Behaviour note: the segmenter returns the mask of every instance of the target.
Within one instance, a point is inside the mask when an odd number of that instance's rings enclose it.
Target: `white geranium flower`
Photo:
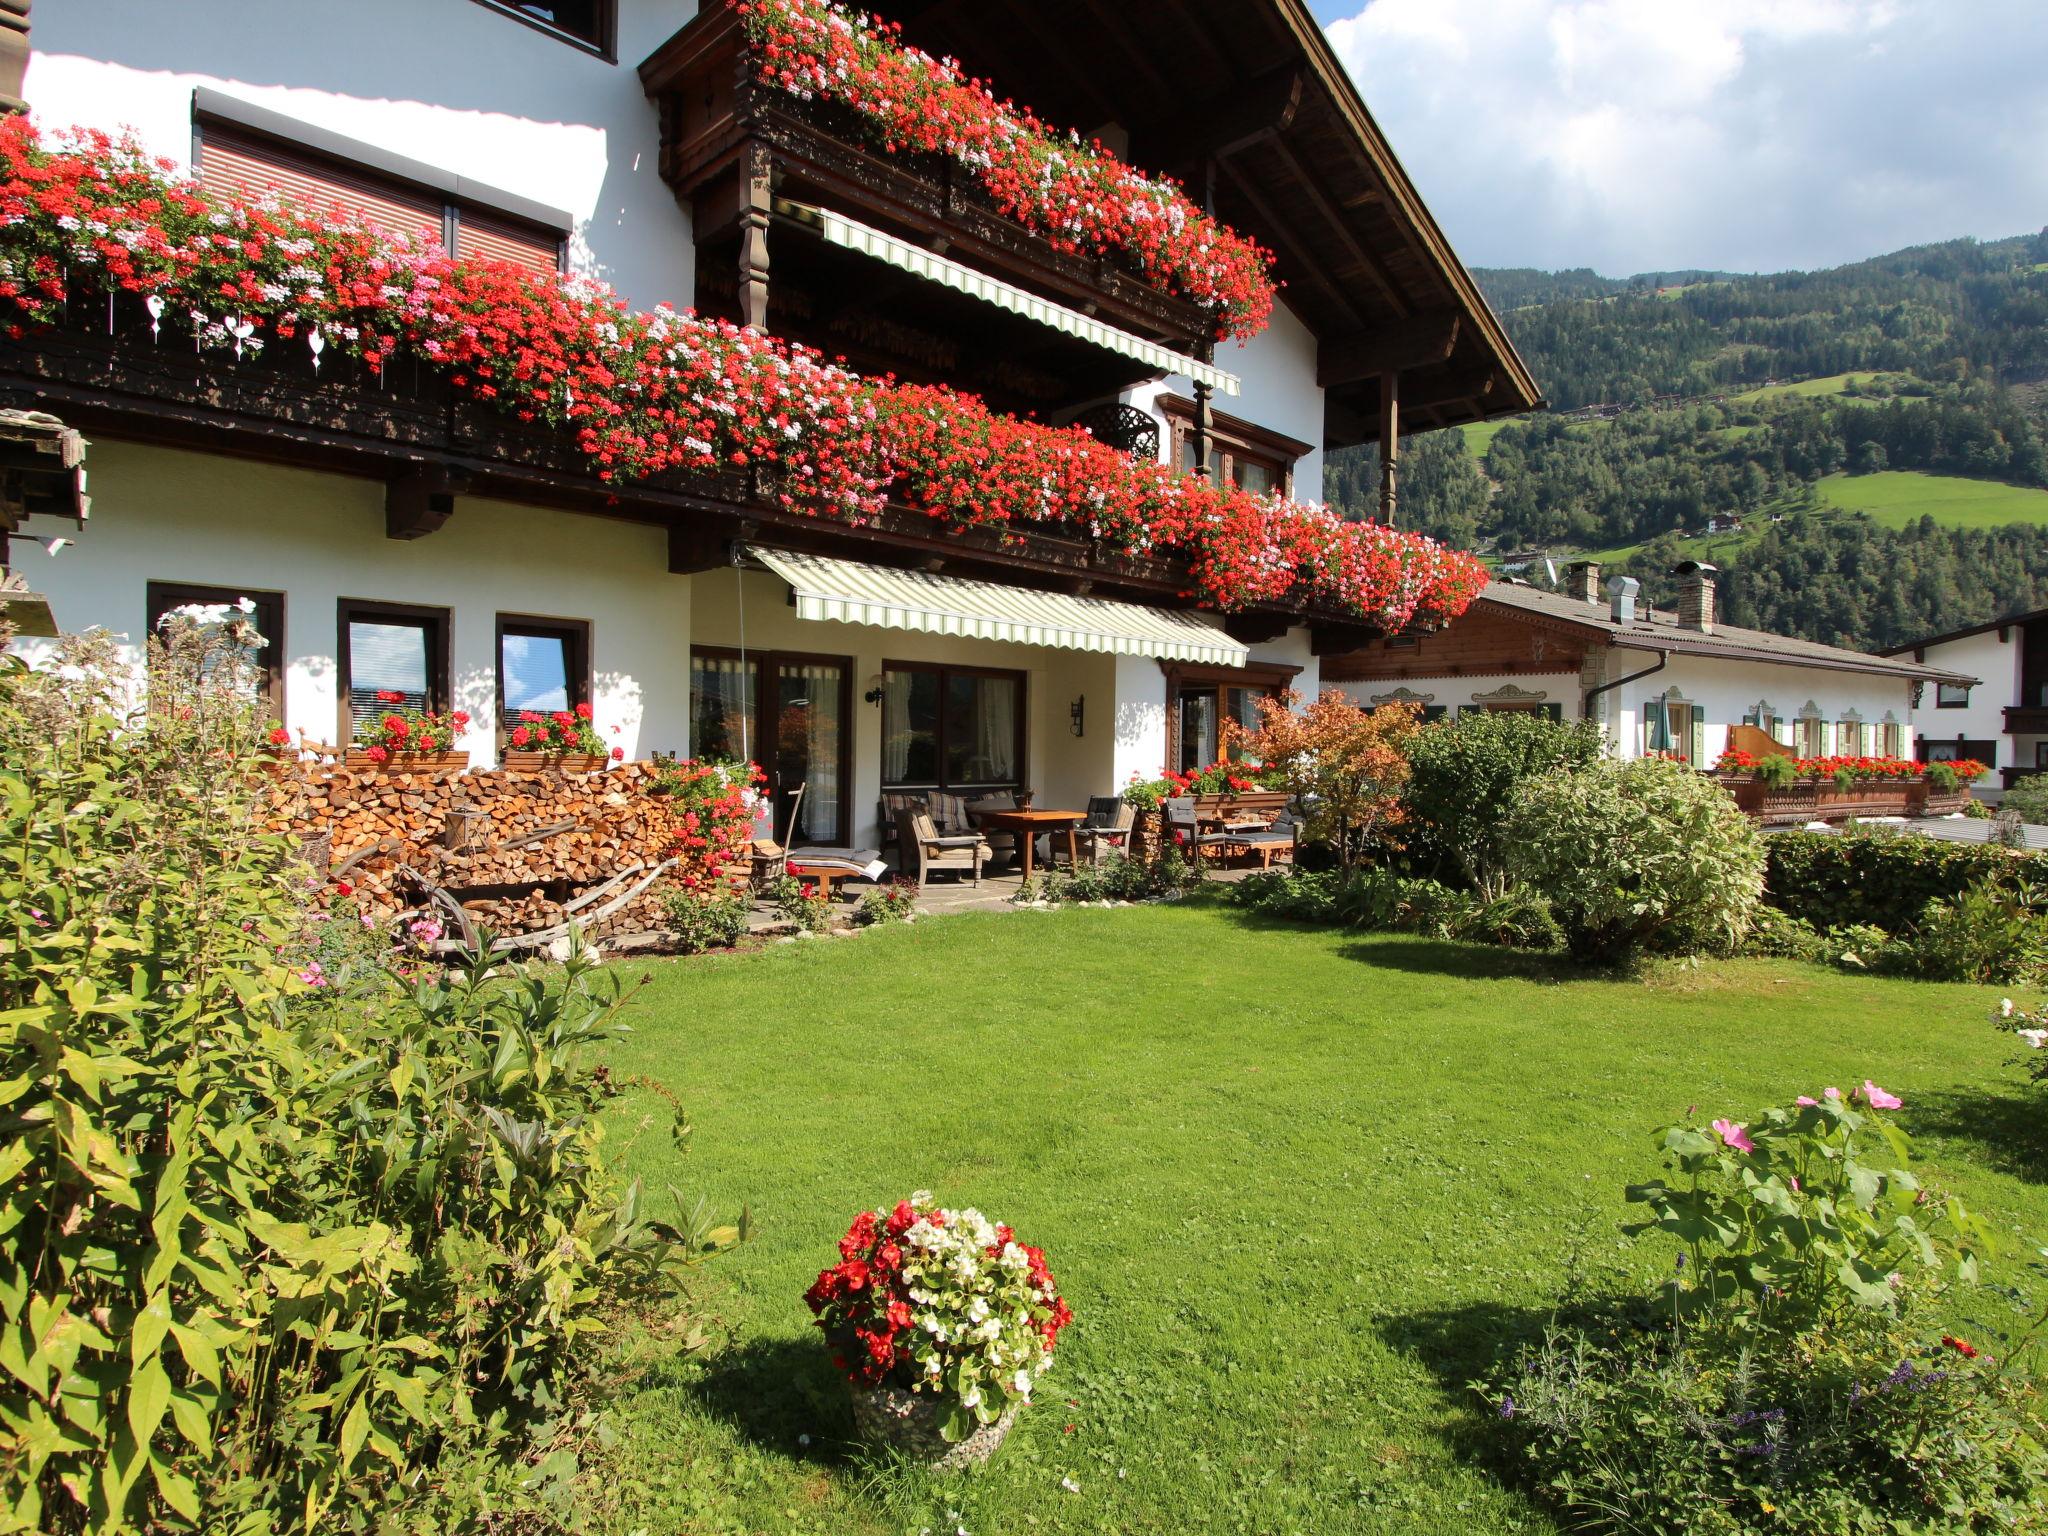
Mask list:
[[[2017,1031],[2018,1036],[2029,1044],[2032,1049],[2039,1049],[2048,1048],[2048,1028],[2042,1029],[2025,1029]]]

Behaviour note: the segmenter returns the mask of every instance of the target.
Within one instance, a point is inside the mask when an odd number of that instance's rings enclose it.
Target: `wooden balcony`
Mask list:
[[[1925,779],[1865,779],[1843,786],[1831,778],[1799,779],[1781,789],[1756,778],[1721,777],[1720,781],[1744,813],[1766,826],[1786,826],[1858,818],[1943,816],[1958,813],[1972,796],[1966,785],[1949,794],[1937,790]]]
[[[2004,728],[2006,733],[2014,735],[2048,735],[2048,706],[2033,706],[2015,705],[2004,708]]]

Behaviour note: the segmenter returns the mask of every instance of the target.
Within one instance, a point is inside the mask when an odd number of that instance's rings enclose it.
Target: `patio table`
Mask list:
[[[968,814],[980,828],[1016,832],[1020,848],[1020,865],[1022,878],[1027,881],[1031,878],[1033,853],[1036,835],[1041,832],[1055,835],[1064,828],[1071,867],[1077,867],[1078,841],[1075,830],[1088,818],[1085,811],[1042,809],[977,811],[970,808]]]

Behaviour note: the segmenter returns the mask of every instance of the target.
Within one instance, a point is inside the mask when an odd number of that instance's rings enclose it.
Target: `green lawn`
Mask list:
[[[1463,1385],[1512,1331],[1541,1321],[1575,1261],[1598,1281],[1650,1284],[1670,1258],[1619,1238],[1622,1185],[1655,1167],[1652,1131],[1688,1110],[1742,1117],[1804,1091],[1871,1078],[1901,1094],[1930,1173],[2005,1227],[2048,1233],[2048,1148],[2005,1041],[1984,1022],[1992,991],[1883,981],[1764,961],[1669,969],[1647,982],[1588,981],[1549,961],[1459,945],[1257,925],[1206,899],[1176,907],[979,915],[705,961],[656,964],[618,1070],[644,1074],[680,1098],[696,1127],[687,1159],[640,1121],[658,1100],[640,1090],[615,1115],[648,1187],[754,1213],[756,1238],[703,1273],[717,1347],[688,1359],[674,1330],[623,1339],[613,1371],[616,1445],[592,1473],[579,1504],[595,1528],[613,1532],[1395,1532],[1552,1532],[1543,1512],[1472,1450],[1483,1417]],[[921,1186],[984,1209],[1044,1246],[1077,1316],[1035,1405],[986,1475],[936,1485],[850,1454],[846,1403],[799,1297],[853,1213]]]
[[[1905,471],[1886,471],[1872,474],[1828,476],[1818,483],[1825,502],[1838,508],[1868,512],[1880,526],[1903,528],[1930,514],[1943,526],[1983,528],[2022,523],[2048,523],[2048,490],[2011,485],[1988,480]]]
[[[1889,375],[1864,371],[1815,378],[1779,385],[1759,387],[1734,396],[1735,400],[1764,400],[1792,396],[1815,397],[1835,397],[1843,403],[1858,404],[1883,404],[1883,397],[1845,394],[1846,385],[1853,377],[1866,385],[1879,379],[1890,379],[1897,383],[1906,383],[1910,375]]]
[[[1495,436],[1506,427],[1521,419],[1516,417],[1506,417],[1488,421],[1465,424],[1458,429],[1464,436],[1465,446],[1470,457],[1476,461],[1482,462]]]

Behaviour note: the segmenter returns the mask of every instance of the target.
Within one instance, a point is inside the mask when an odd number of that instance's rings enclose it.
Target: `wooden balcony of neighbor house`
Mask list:
[[[2014,705],[2004,708],[2004,730],[2008,735],[2048,735],[2048,705],[2036,706]]]

